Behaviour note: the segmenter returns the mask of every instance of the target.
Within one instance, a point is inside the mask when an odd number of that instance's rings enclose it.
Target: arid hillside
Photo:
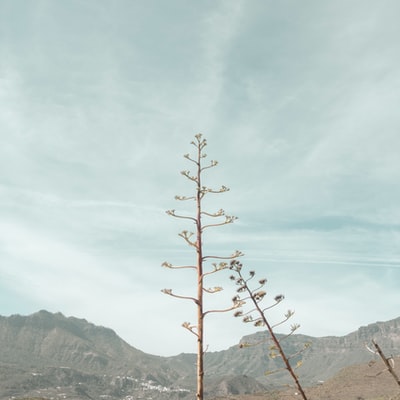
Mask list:
[[[313,387],[306,388],[306,394],[309,400],[400,400],[400,387],[396,382],[392,375],[386,370],[382,360],[378,356],[369,363],[358,364],[344,368],[332,378]],[[217,397],[221,400],[285,400],[298,399],[295,389],[285,389],[285,390],[260,393],[252,395],[231,396]],[[395,371],[398,376],[400,375],[400,357],[395,357]]]

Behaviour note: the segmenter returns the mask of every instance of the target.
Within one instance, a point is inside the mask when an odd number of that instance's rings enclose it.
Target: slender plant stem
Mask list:
[[[237,272],[243,283],[243,286],[246,290],[249,295],[249,297],[254,305],[255,309],[259,315],[267,329],[268,330],[273,342],[277,349],[285,365],[285,367],[290,374],[295,384],[303,399],[304,400],[308,400],[304,391],[291,365],[289,360],[284,351],[281,345],[279,340],[275,334],[273,328],[267,319],[264,310],[260,306],[260,302],[256,300],[256,298],[253,293],[254,293],[248,285],[246,280],[242,276],[240,269],[236,269]]]
[[[198,282],[197,293],[197,316],[198,336],[197,341],[198,345],[197,352],[197,400],[202,400],[204,395],[204,361],[203,363],[204,355],[204,330],[203,321],[204,317],[203,308],[203,260],[202,237],[202,216],[201,201],[202,197],[201,186],[201,145],[198,146],[197,163],[197,188],[196,199],[197,213],[196,217],[197,239],[197,278]]]

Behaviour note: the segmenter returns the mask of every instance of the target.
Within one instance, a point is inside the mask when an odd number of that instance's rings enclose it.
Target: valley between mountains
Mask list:
[[[195,354],[184,353],[171,357],[164,357],[147,354],[131,346],[123,340],[111,329],[94,325],[88,321],[42,310],[29,316],[13,315],[8,317],[0,316],[0,400],[34,399],[108,399],[112,400],[161,399],[193,399],[195,395]],[[311,346],[301,355],[302,365],[297,371],[300,380],[309,394],[310,399],[360,400],[397,399],[400,389],[391,375],[387,372],[381,359],[367,350],[365,344],[375,340],[380,346],[387,357],[393,356],[396,370],[400,376],[400,317],[386,322],[376,322],[341,337],[332,336],[319,338],[297,334],[289,337],[283,343],[287,354],[294,354],[307,343]],[[241,338],[240,343],[265,343],[252,346],[234,346],[223,351],[206,353],[206,397],[245,400],[270,399],[296,399],[295,390],[286,385],[291,383],[285,370],[268,375],[266,371],[273,371],[282,367],[279,358],[269,358],[269,345],[265,331]]]

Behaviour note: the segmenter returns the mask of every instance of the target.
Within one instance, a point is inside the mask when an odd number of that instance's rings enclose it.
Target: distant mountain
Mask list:
[[[302,360],[302,366],[296,371],[304,385],[312,385],[331,377],[344,367],[369,361],[373,355],[366,350],[365,343],[371,344],[372,339],[376,340],[387,355],[400,355],[400,318],[385,322],[377,322],[361,328],[354,332],[342,337],[331,336],[318,338],[299,334],[293,335],[281,342],[287,355],[294,354],[303,348],[305,343],[309,343],[310,347],[304,351],[302,355],[293,360]],[[240,343],[254,344],[242,348],[238,346],[232,347],[225,351],[207,354],[207,372],[212,375],[222,371],[226,374],[235,375],[244,374],[259,380],[264,385],[284,382],[288,376],[286,371],[271,375],[266,375],[266,371],[275,371],[283,366],[279,357],[273,359],[267,356],[270,351],[271,342],[265,340],[269,338],[266,332],[259,332],[242,338]],[[282,338],[283,334],[277,336]]]
[[[124,372],[140,378],[156,372],[158,381],[162,382],[164,375],[169,377],[167,364],[165,358],[147,354],[131,346],[124,341],[111,329],[93,325],[85,320],[72,317],[67,318],[60,313],[53,314],[43,310],[26,317],[18,315],[7,317],[0,317],[0,359],[4,362],[13,363],[23,366],[59,366],[70,367],[88,372],[102,372],[111,371],[115,373]]]
[[[154,392],[160,392],[166,384],[174,391],[174,382],[180,379],[182,373],[171,368],[168,358],[150,355],[134,348],[118,337],[113,330],[93,325],[85,320],[72,317],[67,318],[60,313],[53,314],[43,310],[29,316],[13,315],[9,317],[0,317],[0,399],[19,393],[23,394],[29,389],[69,386],[79,388],[79,384],[84,383],[92,387],[99,387],[107,393],[113,393],[114,398],[120,398],[126,391],[135,388],[146,390],[154,386]]]
[[[0,399],[21,398],[28,395],[46,398],[60,398],[60,393],[71,399],[103,398],[133,400],[146,397],[157,399],[177,399],[194,398],[196,355],[183,353],[173,357],[160,357],[147,354],[131,346],[117,336],[113,330],[93,325],[85,320],[47,312],[43,310],[29,316],[14,315],[9,317],[0,317]],[[312,344],[302,355],[303,365],[297,371],[304,386],[314,385],[331,377],[344,367],[370,361],[374,356],[365,349],[365,343],[375,339],[387,355],[400,353],[400,318],[389,321],[371,324],[343,337],[326,337],[318,338],[294,334],[282,342],[288,354],[295,353],[307,343]],[[206,353],[206,392],[209,397],[260,392],[290,382],[285,371],[270,375],[264,373],[281,368],[279,358],[272,359],[268,357],[270,343],[264,342],[268,337],[264,331],[243,338],[240,342],[252,344],[264,341],[262,344],[246,347],[234,346],[224,351]]]

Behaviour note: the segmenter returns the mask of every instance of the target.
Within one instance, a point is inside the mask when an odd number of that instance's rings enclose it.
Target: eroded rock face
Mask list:
[[[56,394],[63,390],[69,393],[69,398],[79,399],[102,396],[112,399],[128,399],[127,396],[133,396],[130,400],[142,397],[144,392],[151,391],[153,399],[160,398],[168,399],[193,397],[195,389],[195,368],[196,358],[194,354],[183,354],[173,357],[158,357],[144,353],[126,343],[110,329],[93,325],[85,320],[42,311],[29,316],[0,317],[0,400],[7,399],[15,393],[24,394],[40,391]],[[375,339],[387,356],[400,353],[400,318],[390,321],[371,324],[345,336],[316,338],[303,335],[292,335],[283,342],[287,354],[294,354],[308,342],[312,345],[302,355],[303,366],[297,371],[303,386],[314,385],[331,377],[344,367],[370,361],[374,356],[366,350],[365,343]],[[210,396],[255,393],[290,382],[286,371],[266,376],[264,372],[279,369],[282,365],[279,358],[272,359],[268,357],[270,342],[261,345],[242,348],[234,346],[224,351],[206,353],[205,359],[206,371],[206,391]],[[266,332],[259,332],[241,339],[250,343],[255,343],[267,338]]]
[[[293,354],[303,348],[305,343],[312,344],[301,356],[303,364],[297,372],[304,385],[316,385],[318,381],[325,380],[331,377],[344,367],[355,364],[367,362],[374,356],[365,348],[365,343],[371,343],[372,339],[376,340],[386,354],[398,354],[400,350],[400,318],[389,321],[373,323],[345,336],[339,337],[331,336],[318,338],[297,334],[291,336],[282,342],[285,351],[287,355]],[[283,366],[279,357],[272,359],[267,356],[270,352],[269,348],[271,343],[265,340],[268,335],[264,331],[242,338],[241,343],[255,343],[266,342],[260,345],[241,348],[237,346],[221,352],[206,354],[206,363],[208,374],[214,375],[223,370],[226,375],[247,375],[255,378],[265,385],[288,382],[286,371],[266,376],[265,371],[275,371]]]
[[[25,317],[17,315],[6,317],[0,317],[0,354],[2,362],[10,362],[25,365],[29,364],[63,366],[67,366],[88,371],[104,371],[117,369],[129,363],[133,368],[137,362],[147,366],[152,361],[152,357],[130,346],[120,338],[110,329],[93,325],[85,320],[71,317],[67,318],[60,313],[54,314],[44,311],[39,312]]]

